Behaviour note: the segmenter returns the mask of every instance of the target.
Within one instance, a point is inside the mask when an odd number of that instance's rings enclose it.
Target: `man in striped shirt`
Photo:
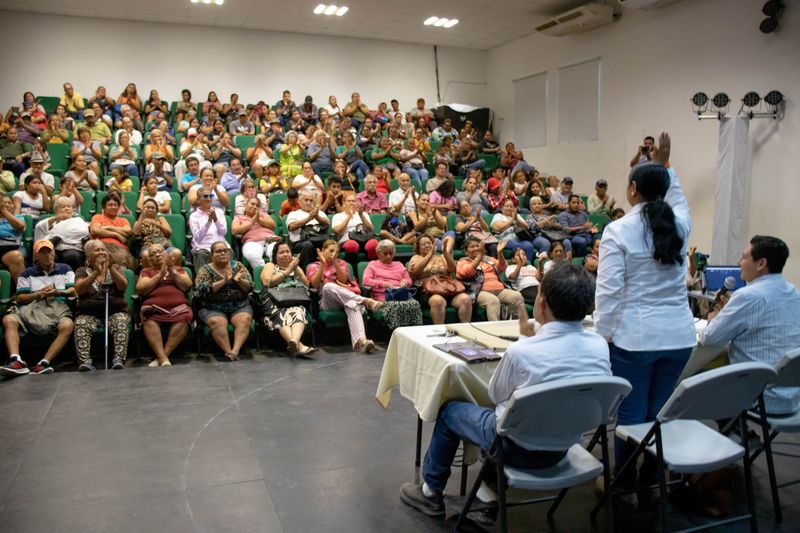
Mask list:
[[[57,356],[69,340],[74,328],[71,312],[65,301],[66,297],[74,294],[75,275],[68,265],[55,262],[54,246],[51,241],[44,239],[35,242],[33,248],[35,265],[26,269],[17,280],[16,307],[10,309],[3,319],[6,345],[10,356],[10,362],[0,368],[0,376],[11,377],[29,374],[46,374],[54,372],[49,363]],[[40,336],[55,333],[56,337],[38,364],[29,370],[20,353],[20,333]]]
[[[708,316],[709,322],[707,328],[700,334],[700,343],[704,345],[724,345],[729,343],[729,356],[731,363],[748,362],[761,362],[774,366],[785,353],[800,346],[800,322],[796,321],[800,313],[800,292],[781,275],[784,266],[789,254],[788,246],[778,238],[766,236],[754,236],[745,248],[739,261],[741,277],[748,285],[732,293],[727,303],[719,304]],[[800,409],[800,387],[767,387],[764,394],[766,408],[769,415],[784,415],[793,413]]]

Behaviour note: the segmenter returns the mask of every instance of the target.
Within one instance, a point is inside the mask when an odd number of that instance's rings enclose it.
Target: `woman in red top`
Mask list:
[[[136,292],[143,298],[141,316],[144,335],[157,358],[148,366],[171,366],[169,356],[180,344],[189,332],[189,324],[194,317],[186,295],[192,286],[192,280],[182,267],[174,265],[161,244],[153,244],[149,248],[150,267],[143,269],[136,284]],[[160,326],[161,322],[170,324],[166,343],[163,342]]]
[[[467,285],[472,279],[474,283],[481,283],[481,287],[472,287],[472,291],[468,288],[467,292],[475,296],[475,302],[486,309],[488,321],[500,320],[500,312],[501,304],[507,305],[511,309],[517,309],[518,305],[523,303],[523,296],[517,291],[507,289],[500,279],[500,274],[506,270],[507,264],[503,254],[507,241],[503,240],[497,246],[497,258],[486,256],[483,243],[480,239],[474,236],[468,236],[465,242],[466,256],[458,261],[456,273],[459,279]],[[483,276],[482,282],[475,280],[478,271],[482,272]]]

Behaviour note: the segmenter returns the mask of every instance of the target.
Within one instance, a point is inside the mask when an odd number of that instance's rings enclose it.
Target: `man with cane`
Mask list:
[[[105,243],[99,240],[90,240],[84,245],[88,265],[77,269],[75,287],[78,298],[78,303],[75,321],[75,341],[76,353],[80,362],[79,371],[95,371],[91,356],[91,344],[92,336],[99,326],[104,325],[105,368],[108,369],[109,333],[113,338],[114,353],[111,367],[116,370],[124,368],[129,335],[130,316],[124,296],[128,283],[123,268],[111,262]]]

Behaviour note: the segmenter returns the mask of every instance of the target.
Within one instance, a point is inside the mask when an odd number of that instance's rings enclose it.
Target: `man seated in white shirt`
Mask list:
[[[398,188],[390,193],[388,201],[390,212],[396,214],[402,214],[407,216],[416,210],[415,198],[417,195],[416,190],[411,185],[411,179],[409,174],[402,172],[397,179]]]
[[[533,385],[558,379],[611,374],[608,345],[602,337],[583,328],[581,322],[594,302],[594,280],[581,266],[563,263],[556,266],[543,278],[534,306],[534,319],[543,326],[535,336],[523,304],[519,306],[521,338],[509,347],[493,374],[489,384],[489,394],[496,407],[492,409],[461,401],[448,401],[440,409],[423,467],[423,484],[405,483],[400,490],[400,501],[431,517],[445,515],[443,494],[460,440],[469,441],[487,452],[496,438],[496,422],[505,410],[505,404],[515,390]],[[507,439],[503,443],[503,457],[509,465],[524,468],[546,468],[562,460],[567,451],[545,451],[532,449],[528,444]],[[486,485],[482,485],[477,497],[485,502],[495,501],[493,491]],[[493,520],[496,512],[484,517],[485,523]],[[575,435],[575,443],[579,442],[582,435]]]
[[[318,226],[321,233],[328,233],[330,222],[326,215],[317,208],[313,191],[301,191],[299,200],[300,209],[290,212],[287,216],[285,223],[289,236],[293,253],[298,253],[301,268],[305,269],[308,265],[316,260],[316,248],[312,242],[304,238],[302,231],[305,226]]]
[[[702,345],[717,346],[729,345],[729,358],[731,363],[758,362],[774,365],[789,351],[800,346],[800,323],[797,319],[800,314],[800,292],[781,275],[782,271],[789,254],[788,246],[780,239],[768,236],[754,236],[745,248],[739,261],[742,281],[748,282],[746,286],[733,292],[727,302],[720,301],[710,313],[708,327],[701,333],[699,341]],[[800,410],[800,387],[767,387],[764,393],[766,411],[771,415],[788,415]]]
[[[192,237],[191,246],[193,266],[196,272],[212,260],[211,247],[217,241],[227,242],[226,237],[228,228],[224,210],[212,206],[213,190],[203,185],[197,192],[198,206],[190,215],[188,224]]]

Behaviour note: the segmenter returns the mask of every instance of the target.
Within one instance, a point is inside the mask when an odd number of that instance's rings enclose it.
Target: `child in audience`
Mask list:
[[[107,191],[116,190],[121,193],[124,192],[132,192],[133,187],[133,183],[124,167],[116,167],[111,170],[111,178],[106,183],[106,187]]]
[[[299,199],[299,195],[297,190],[293,187],[289,187],[287,191],[287,198],[281,204],[279,213],[282,218],[289,213],[296,210],[300,209]]]

